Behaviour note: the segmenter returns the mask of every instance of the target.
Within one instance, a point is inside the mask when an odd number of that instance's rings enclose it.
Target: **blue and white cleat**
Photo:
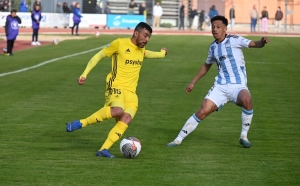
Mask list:
[[[82,127],[82,125],[79,120],[77,120],[72,122],[71,122],[67,124],[66,129],[67,132],[73,132],[75,130],[81,129]]]
[[[250,148],[252,145],[248,139],[246,138],[240,138],[239,141],[240,144],[243,145],[244,148]]]
[[[168,147],[175,147],[180,145],[182,143],[179,141],[173,141],[169,143],[165,146]]]
[[[110,158],[115,158],[115,156],[111,154],[110,153],[107,149],[103,149],[103,150],[100,151],[100,149],[96,154],[96,156]]]

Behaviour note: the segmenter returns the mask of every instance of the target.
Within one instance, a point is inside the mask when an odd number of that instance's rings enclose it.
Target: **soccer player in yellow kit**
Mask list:
[[[168,53],[166,48],[162,48],[160,52],[154,52],[145,49],[145,46],[148,42],[152,33],[152,28],[147,23],[141,22],[136,26],[132,38],[120,38],[115,40],[91,58],[82,75],[78,78],[78,82],[80,85],[84,84],[88,74],[103,57],[112,57],[112,71],[107,75],[106,82],[106,90],[105,95],[106,101],[103,107],[90,116],[84,119],[78,120],[68,123],[66,129],[68,133],[85,127],[92,124],[111,118],[115,118],[117,123],[110,131],[106,140],[100,149],[96,154],[96,156],[111,158],[115,157],[108,150],[124,133],[128,127],[129,124],[136,114],[138,107],[138,98],[136,94],[136,89],[138,82],[140,70],[143,63],[144,58],[164,58]]]

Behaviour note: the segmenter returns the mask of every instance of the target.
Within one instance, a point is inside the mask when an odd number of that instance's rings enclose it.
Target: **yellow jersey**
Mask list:
[[[132,43],[130,38],[120,38],[115,40],[111,43],[107,47],[103,49],[104,52],[107,57],[112,57],[112,71],[108,74],[106,79],[107,87],[108,88],[114,87],[118,87],[126,89],[135,93],[138,82],[141,67],[143,63],[145,52],[145,48],[140,48]]]
[[[107,88],[116,87],[123,88],[134,93],[135,93],[138,82],[140,70],[143,63],[144,57],[149,58],[164,58],[166,54],[166,50],[162,49],[158,52],[149,51],[144,48],[140,48],[131,42],[130,38],[120,38],[115,40],[106,47],[100,51],[91,58],[84,71],[80,77],[85,77],[86,78],[89,73],[97,64],[102,58],[107,57],[112,57],[112,68],[111,72],[107,76],[106,80]]]

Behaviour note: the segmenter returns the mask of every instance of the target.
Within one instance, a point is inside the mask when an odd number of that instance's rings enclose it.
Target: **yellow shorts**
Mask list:
[[[125,112],[130,114],[133,120],[138,108],[138,99],[137,94],[130,91],[120,88],[112,87],[111,89],[107,89],[105,93],[105,97],[106,101],[104,106],[117,107],[121,107],[124,111]]]

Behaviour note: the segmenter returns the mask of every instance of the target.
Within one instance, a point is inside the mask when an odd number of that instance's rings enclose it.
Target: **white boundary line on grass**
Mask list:
[[[0,74],[0,78],[1,77],[9,75],[18,73],[33,69],[40,67],[49,63],[50,63],[61,60],[62,59],[63,59],[76,56],[84,54],[97,50],[99,50],[105,47],[107,45],[105,45],[103,46],[89,50],[77,53],[64,56],[60,57],[45,61],[33,66],[24,68],[19,70],[3,73]]]

